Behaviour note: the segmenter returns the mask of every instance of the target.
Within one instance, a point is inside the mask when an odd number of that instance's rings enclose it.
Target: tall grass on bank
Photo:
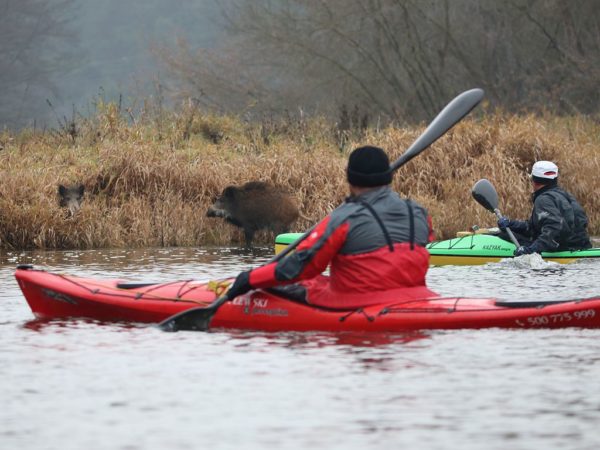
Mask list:
[[[348,153],[356,146],[368,144],[384,147],[392,160],[400,156],[423,130],[423,126],[362,130],[344,135],[343,141],[334,126],[322,119],[247,124],[233,117],[173,112],[161,121],[127,120],[111,105],[107,105],[93,118],[80,121],[73,133],[23,131],[16,134],[6,131],[0,133],[0,249],[189,246],[242,242],[242,232],[218,219],[206,218],[206,210],[225,186],[255,180],[269,181],[293,192],[304,217],[293,228],[301,232],[342,202],[347,193],[344,171]],[[437,238],[447,238],[474,225],[494,226],[495,218],[472,200],[469,190],[479,178],[488,178],[498,190],[503,213],[515,218],[527,218],[531,209],[528,173],[534,160],[547,159],[559,164],[561,184],[580,200],[590,219],[590,234],[600,235],[600,123],[583,117],[549,117],[515,116],[500,113],[464,120],[433,146],[398,171],[392,188],[426,206],[433,217]],[[58,183],[83,182],[87,194],[78,216],[68,219],[55,198]],[[259,233],[256,241],[271,245],[273,234]]]

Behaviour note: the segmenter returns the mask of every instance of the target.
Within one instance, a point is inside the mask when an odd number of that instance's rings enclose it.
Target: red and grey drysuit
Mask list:
[[[529,221],[510,220],[508,227],[514,232],[520,244],[530,246],[533,251],[539,253],[546,251],[550,252],[591,248],[591,243],[587,231],[588,219],[583,209],[572,195],[555,185],[550,185],[535,191],[532,196],[533,208]]]
[[[314,230],[297,248],[295,252],[282,260],[250,271],[249,280],[253,288],[266,288],[299,282],[306,290],[306,301],[311,304],[332,308],[354,308],[396,299],[421,298],[437,295],[426,287],[425,278],[429,264],[429,254],[424,246],[433,239],[430,218],[424,208],[412,201],[401,199],[388,185],[349,199],[318,224]],[[320,275],[330,264],[330,276]]]

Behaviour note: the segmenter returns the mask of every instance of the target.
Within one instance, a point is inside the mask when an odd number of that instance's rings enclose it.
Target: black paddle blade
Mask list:
[[[406,163],[426,149],[469,113],[474,107],[478,105],[484,96],[484,90],[477,88],[463,92],[452,100],[434,119],[426,129],[400,158],[390,165],[390,169],[394,171]]]
[[[188,331],[207,331],[209,328],[210,322],[217,309],[214,305],[207,307],[199,307],[183,311],[168,318],[158,324],[158,328],[165,332]]]
[[[482,179],[475,183],[472,189],[472,195],[475,200],[485,208],[493,212],[498,208],[498,196],[496,191],[492,184],[486,179]]]

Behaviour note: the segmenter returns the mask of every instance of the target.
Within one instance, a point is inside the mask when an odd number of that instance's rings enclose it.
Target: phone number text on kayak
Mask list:
[[[593,309],[588,309],[572,312],[568,312],[536,316],[528,317],[525,319],[526,323],[521,320],[517,319],[516,322],[519,326],[539,326],[541,327],[553,324],[564,323],[580,320],[590,319],[596,316],[596,311]]]

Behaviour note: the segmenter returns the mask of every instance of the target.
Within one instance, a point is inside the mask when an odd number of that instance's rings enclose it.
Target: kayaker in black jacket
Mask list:
[[[498,226],[504,231],[508,226],[514,234],[521,245],[515,251],[515,256],[534,253],[564,251],[590,248],[592,245],[587,231],[588,219],[582,207],[571,194],[558,186],[558,167],[551,161],[538,161],[532,167],[531,178],[534,191],[532,195],[533,210],[529,221],[513,220],[503,217],[498,220]],[[499,236],[508,240],[505,231]]]

